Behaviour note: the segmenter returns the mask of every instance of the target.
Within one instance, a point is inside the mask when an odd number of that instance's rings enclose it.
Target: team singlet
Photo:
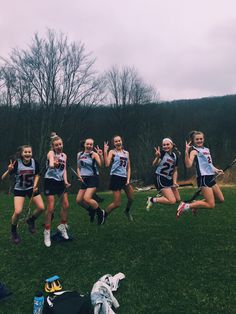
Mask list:
[[[127,177],[128,166],[129,158],[129,154],[128,152],[124,150],[120,151],[114,150],[115,154],[113,157],[112,167],[111,168],[110,175],[116,175],[122,177]]]
[[[197,151],[197,155],[195,157],[196,166],[197,176],[213,175],[215,174],[214,167],[212,163],[212,159],[210,154],[210,150],[208,148],[204,147],[197,147],[193,146],[193,149]]]
[[[54,151],[54,160],[57,160],[59,164],[57,167],[51,168],[49,166],[49,160],[47,160],[46,165],[46,169],[45,178],[49,179],[53,179],[57,181],[64,181],[64,177],[63,177],[65,169],[66,163],[66,156],[64,153],[56,154]]]
[[[98,175],[99,173],[97,168],[96,161],[93,157],[92,159],[92,153],[79,152],[77,155],[77,166],[80,170],[80,175],[83,176],[91,176]]]
[[[172,153],[170,154],[166,152],[161,152],[160,161],[155,172],[157,174],[165,177],[168,179],[172,179],[174,170],[177,165],[178,161],[178,159],[175,153]]]
[[[33,188],[34,180],[36,170],[36,166],[35,161],[32,157],[30,164],[26,165],[23,163],[21,159],[17,159],[17,169],[15,175],[15,184],[14,189],[17,190],[28,190]]]

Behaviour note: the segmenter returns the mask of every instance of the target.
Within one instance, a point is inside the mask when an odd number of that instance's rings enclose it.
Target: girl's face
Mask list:
[[[171,141],[166,140],[162,142],[162,147],[165,152],[171,152],[173,148],[173,143],[169,142]]]
[[[53,142],[53,150],[57,153],[61,153],[63,149],[63,143],[61,139],[59,139]]]
[[[120,136],[116,136],[114,139],[114,144],[115,148],[119,148],[118,149],[122,147],[122,140]]]
[[[24,148],[21,155],[23,159],[23,161],[28,162],[31,160],[32,156],[32,149],[31,147],[28,147]]]
[[[93,149],[94,141],[91,139],[86,139],[84,146],[85,150],[91,152]]]
[[[194,137],[193,141],[195,146],[198,147],[202,147],[204,144],[204,135],[201,133],[197,134],[194,136]]]

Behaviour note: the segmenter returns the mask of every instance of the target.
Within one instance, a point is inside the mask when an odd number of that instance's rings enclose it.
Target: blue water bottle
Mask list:
[[[43,311],[44,299],[43,293],[41,291],[37,291],[39,292],[36,292],[34,299],[34,303],[33,314],[42,314]]]

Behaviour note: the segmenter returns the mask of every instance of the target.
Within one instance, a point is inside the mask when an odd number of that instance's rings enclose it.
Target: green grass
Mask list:
[[[122,281],[121,286],[115,294],[120,304],[119,314],[194,313],[236,313],[236,258],[236,235],[235,231],[236,219],[235,203],[236,199],[236,188],[224,189],[226,202],[212,210],[200,210],[196,218],[190,213],[181,216],[177,222],[175,216],[176,206],[154,206],[149,213],[144,210],[147,193],[136,193],[133,207],[134,223],[129,223],[123,213],[124,203],[121,208],[115,210],[103,226],[89,223],[87,213],[75,204],[75,195],[70,195],[70,220],[71,232],[75,238],[72,242],[61,244],[56,243],[50,248],[46,248],[43,243],[43,235],[41,230],[42,216],[37,223],[38,231],[36,235],[29,234],[26,226],[22,223],[20,230],[22,241],[20,245],[16,246],[9,241],[10,219],[12,213],[13,199],[1,194],[0,231],[1,244],[0,249],[0,281],[4,282],[14,293],[11,298],[0,303],[0,313],[7,314],[28,314],[32,313],[33,298],[35,291],[43,289],[45,279],[55,274],[60,276],[64,289],[72,289],[85,293],[89,292],[94,282],[104,274],[122,272],[126,275],[126,279]],[[101,204],[104,208],[112,198],[110,193],[101,194],[106,200]],[[180,190],[183,198],[192,194],[194,190]],[[58,214],[53,225],[55,229],[59,218]]]

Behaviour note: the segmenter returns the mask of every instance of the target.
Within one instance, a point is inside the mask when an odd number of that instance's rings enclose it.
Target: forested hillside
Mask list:
[[[70,165],[76,168],[76,155],[80,146],[79,141],[87,137],[92,137],[99,146],[103,146],[104,140],[110,140],[113,135],[120,134],[124,139],[125,147],[130,151],[132,166],[132,179],[141,179],[147,184],[151,182],[153,170],[151,165],[154,154],[154,146],[160,145],[162,137],[171,136],[179,148],[183,152],[187,133],[193,129],[202,130],[206,136],[206,145],[210,147],[216,165],[223,168],[236,157],[236,129],[235,125],[236,107],[236,96],[215,97],[192,100],[183,100],[168,102],[153,103],[144,105],[96,106],[89,105],[71,106],[67,108],[62,106],[51,113],[41,105],[17,105],[11,106],[1,105],[0,110],[1,155],[0,159],[2,171],[6,167],[9,159],[19,145],[28,143],[33,146],[34,156],[40,161],[43,168],[47,151],[49,147],[49,141],[50,131],[54,130],[64,139],[64,149],[68,156]],[[179,175],[181,179],[187,179],[191,174],[185,171],[182,160],[180,160],[180,168]],[[107,171],[101,170],[103,176],[107,177]],[[45,126],[50,118],[50,129]],[[105,178],[102,185],[104,189],[107,184]],[[228,180],[233,181],[235,177],[231,175]]]

